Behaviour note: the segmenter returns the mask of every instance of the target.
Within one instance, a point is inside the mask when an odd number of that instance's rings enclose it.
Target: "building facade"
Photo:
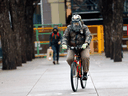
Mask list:
[[[60,23],[65,24],[70,24],[71,19],[72,15],[72,14],[76,12],[80,14],[85,24],[89,25],[93,25],[97,24],[99,25],[103,24],[103,20],[102,16],[98,7],[98,4],[99,0],[40,0],[40,4],[39,2],[38,5],[35,11],[33,20],[34,22],[32,23],[37,24],[56,24]],[[128,0],[125,0],[124,5],[124,24],[127,24],[128,20],[127,18],[128,16]]]
[[[37,24],[57,24],[59,23],[66,24],[66,19],[65,8],[65,4],[64,0],[40,0],[40,4],[39,2],[38,5],[36,8],[34,15],[33,21],[35,21],[32,23]]]

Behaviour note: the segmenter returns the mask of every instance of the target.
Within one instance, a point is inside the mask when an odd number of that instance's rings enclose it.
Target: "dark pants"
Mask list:
[[[54,62],[55,60],[59,61],[59,53],[60,45],[52,45],[53,53],[53,58]],[[56,59],[56,57],[57,57],[57,58]]]

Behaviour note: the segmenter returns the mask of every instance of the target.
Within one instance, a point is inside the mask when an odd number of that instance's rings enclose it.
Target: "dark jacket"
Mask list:
[[[65,31],[64,36],[63,34],[62,44],[65,44],[70,46],[83,45],[86,41],[89,45],[90,44],[92,37],[90,32],[88,28],[84,23],[81,31],[77,33],[73,31],[72,32],[71,25],[68,25],[66,30]]]
[[[52,33],[50,35],[49,42],[50,40],[49,46],[56,45],[58,45],[58,42],[61,41],[62,37],[60,33],[59,32],[59,36],[56,34],[55,33],[52,38]],[[55,36],[55,35],[56,35],[56,39]]]

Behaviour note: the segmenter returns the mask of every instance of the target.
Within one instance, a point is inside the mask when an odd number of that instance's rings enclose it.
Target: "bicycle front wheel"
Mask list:
[[[75,93],[77,91],[78,85],[78,79],[77,66],[75,62],[74,61],[71,65],[71,83],[72,89]]]
[[[82,89],[84,89],[86,86],[87,80],[83,80],[83,67],[81,63],[81,72],[82,78],[81,76],[80,81]]]

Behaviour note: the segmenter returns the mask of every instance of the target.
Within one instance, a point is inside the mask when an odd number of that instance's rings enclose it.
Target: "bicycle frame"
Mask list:
[[[75,93],[77,91],[78,85],[78,78],[80,78],[81,87],[84,89],[86,85],[86,81],[83,80],[83,70],[82,63],[81,54],[80,54],[82,50],[79,48],[76,47],[72,49],[75,49],[73,50],[75,53],[74,57],[74,61],[71,65],[71,83],[72,89]]]
[[[79,78],[83,77],[81,75],[81,60],[79,56],[75,55],[74,57],[74,61],[77,65],[77,73]]]
[[[70,47],[69,45],[69,47],[71,50],[74,49],[76,50],[72,50],[75,52],[74,59],[75,64],[76,62],[77,68],[77,73],[79,78],[82,78],[81,74],[82,76],[81,71],[81,61],[82,63],[81,59],[81,55],[80,54],[79,55],[80,51],[79,49],[83,49],[81,47],[81,45],[76,46],[78,47]],[[78,50],[79,50],[79,51],[78,52]]]

